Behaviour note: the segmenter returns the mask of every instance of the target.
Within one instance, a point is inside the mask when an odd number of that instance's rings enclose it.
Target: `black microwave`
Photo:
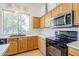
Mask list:
[[[72,16],[72,11],[68,11],[64,13],[57,16],[52,19],[53,23],[53,26],[56,27],[61,27],[72,26],[73,25]]]

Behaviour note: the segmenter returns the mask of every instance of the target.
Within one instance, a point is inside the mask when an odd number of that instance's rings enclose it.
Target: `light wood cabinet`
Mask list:
[[[40,28],[40,17],[33,17],[33,28]]]
[[[74,49],[69,47],[68,50],[68,56],[79,56],[79,50]]]
[[[22,52],[27,51],[27,37],[19,37],[18,42],[18,52]]]
[[[31,37],[28,37],[27,42],[27,46],[28,50],[32,50],[33,48],[33,41]]]
[[[62,12],[62,4],[58,5],[56,9],[57,9],[57,15],[60,15]]]
[[[69,10],[72,10],[72,3],[63,3],[62,6],[62,12],[65,12]]]
[[[38,47],[38,36],[26,36],[28,37],[24,36],[25,37],[14,37],[8,38],[8,42],[7,43],[11,45],[9,47],[5,54],[6,55],[11,55],[16,54],[22,52],[31,50],[39,48]]]
[[[56,17],[57,15],[57,9],[55,7],[52,11],[52,17]]]
[[[18,38],[8,38],[8,39],[7,43],[10,44],[10,45],[5,54],[6,55],[12,55],[17,53],[18,52],[17,49],[17,42]]]
[[[51,12],[52,11],[48,12],[49,13],[45,14],[45,27],[49,27],[50,26],[51,14],[52,16]]]
[[[38,36],[32,36],[33,44],[33,49],[37,49],[38,47]]]
[[[40,19],[40,28],[45,28],[45,16],[41,16]]]
[[[30,36],[32,37],[28,37],[27,42],[27,46],[28,50],[32,50],[38,48],[38,40],[37,36]]]
[[[41,53],[45,56],[46,54],[46,42],[45,38],[39,37],[38,43],[38,47]]]
[[[73,17],[74,21],[74,25],[79,25],[79,4],[77,3],[73,3],[73,10],[74,16],[73,14],[74,19]]]

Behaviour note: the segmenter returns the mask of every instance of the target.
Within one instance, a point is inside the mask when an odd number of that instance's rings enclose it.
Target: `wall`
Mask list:
[[[48,11],[51,11],[49,10],[53,9],[60,4],[62,3],[48,3],[47,6],[48,7]],[[45,13],[45,2],[41,8],[41,15],[44,15]]]

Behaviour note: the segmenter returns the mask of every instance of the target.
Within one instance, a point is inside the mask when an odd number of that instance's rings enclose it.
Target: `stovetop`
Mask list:
[[[50,37],[45,39],[50,43],[57,44],[66,44],[70,43],[74,41],[75,41],[77,40],[69,39],[56,39],[56,37],[53,41],[53,37]]]

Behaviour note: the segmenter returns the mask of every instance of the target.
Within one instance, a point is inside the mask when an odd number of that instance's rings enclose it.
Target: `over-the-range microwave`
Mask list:
[[[65,12],[51,19],[53,20],[50,21],[52,26],[55,27],[66,27],[74,25],[73,24],[72,17],[73,13],[72,15],[72,10]]]

